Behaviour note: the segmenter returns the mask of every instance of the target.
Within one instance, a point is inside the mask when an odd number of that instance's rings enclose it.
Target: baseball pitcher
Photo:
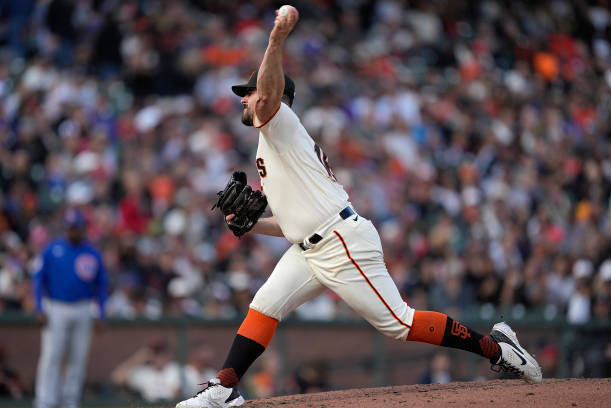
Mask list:
[[[249,312],[238,331],[223,367],[204,389],[194,397],[177,404],[177,408],[228,407],[241,406],[245,402],[236,387],[243,375],[269,344],[279,321],[298,306],[330,289],[383,334],[401,341],[418,341],[470,351],[490,360],[493,366],[513,373],[530,383],[541,383],[542,375],[538,363],[519,343],[515,334],[505,322],[494,325],[490,335],[482,335],[444,314],[432,311],[416,311],[403,301],[385,266],[380,238],[374,225],[356,211],[343,187],[335,177],[324,152],[308,134],[291,108],[295,92],[294,82],[283,73],[282,62],[283,43],[298,20],[298,11],[290,6],[283,6],[277,13],[261,65],[245,84],[231,87],[241,99],[243,124],[260,129],[256,163],[264,194],[249,187],[244,172],[235,172],[216,204],[225,216],[229,228],[238,236],[249,233],[283,236],[293,244],[281,258],[269,278],[253,298]],[[268,203],[274,216],[259,218]]]

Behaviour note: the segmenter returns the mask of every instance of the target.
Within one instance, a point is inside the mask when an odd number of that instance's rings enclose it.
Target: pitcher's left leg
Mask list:
[[[308,253],[306,257],[322,283],[332,289],[357,312],[384,334],[399,340],[417,341],[469,351],[489,359],[491,363],[516,374],[530,383],[541,383],[541,371],[535,359],[520,346],[514,332],[504,323],[496,324],[489,336],[482,335],[444,314],[431,311],[416,311],[403,302],[395,285],[386,268],[377,232],[369,221],[363,220],[361,224],[348,223],[333,231],[336,239],[325,242],[325,257],[318,257],[315,251]]]
[[[305,256],[320,281],[335,292],[354,310],[385,335],[400,340],[406,339],[412,324],[414,310],[404,302],[394,282],[388,273],[383,259],[381,245],[375,229],[368,220],[358,221],[348,221],[346,225],[333,231],[333,235],[320,250],[322,256],[318,256],[318,248],[310,253],[305,252]]]

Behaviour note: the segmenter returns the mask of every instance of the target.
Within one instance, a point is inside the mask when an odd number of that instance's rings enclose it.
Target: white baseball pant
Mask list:
[[[318,296],[329,288],[337,294],[354,310],[385,335],[400,340],[406,339],[413,320],[414,310],[403,301],[395,284],[388,272],[384,263],[382,245],[377,231],[370,221],[355,214],[343,220],[339,215],[335,215],[314,231],[323,239],[312,246],[307,240],[303,243],[311,248],[304,250],[297,244],[292,245],[284,254],[265,283],[256,294],[250,306],[254,310],[279,320],[305,302]]]

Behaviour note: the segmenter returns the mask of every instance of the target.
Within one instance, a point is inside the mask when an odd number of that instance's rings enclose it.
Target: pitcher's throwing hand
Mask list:
[[[299,13],[295,7],[288,5],[283,5],[280,9],[276,10],[276,17],[274,23],[274,27],[272,30],[270,37],[270,43],[276,43],[284,41],[292,30],[299,19]]]

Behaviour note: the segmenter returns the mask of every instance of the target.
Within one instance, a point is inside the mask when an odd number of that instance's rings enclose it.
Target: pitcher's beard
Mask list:
[[[241,120],[244,125],[249,126],[253,126],[253,119],[252,114],[251,116],[245,108],[243,111],[243,112]]]

